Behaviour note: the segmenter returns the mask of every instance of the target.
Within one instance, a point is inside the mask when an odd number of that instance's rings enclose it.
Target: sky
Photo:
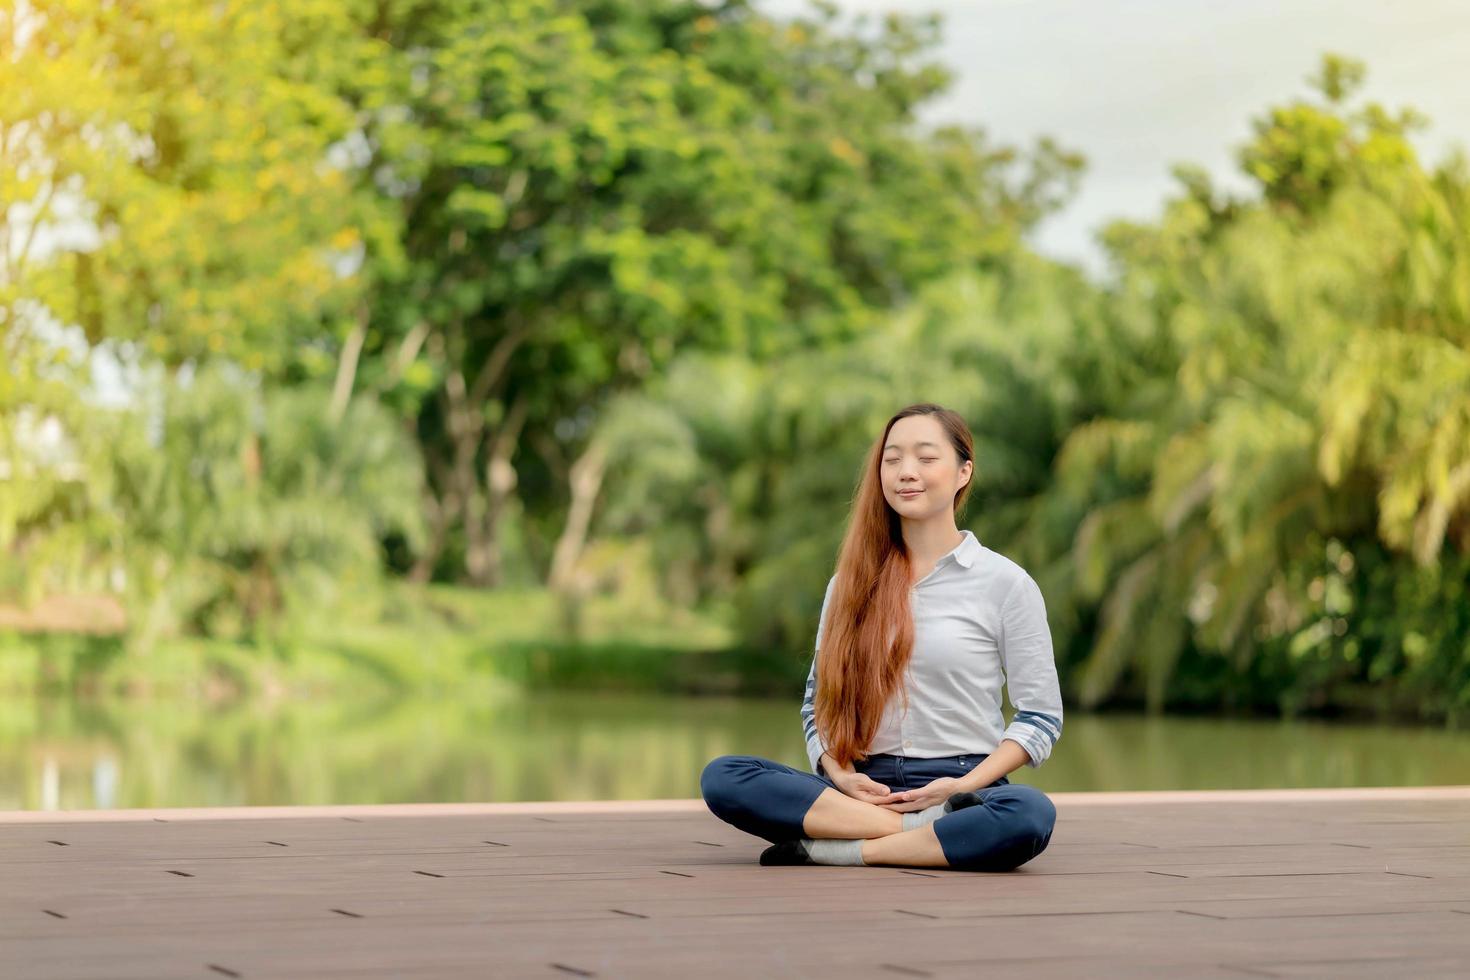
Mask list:
[[[847,23],[855,13],[941,13],[944,41],[934,55],[958,75],[952,89],[919,114],[922,122],[961,122],[982,127],[995,141],[1025,147],[1047,133],[1089,160],[1078,193],[1064,211],[1047,219],[1031,236],[1037,250],[1100,272],[1104,263],[1093,233],[1111,218],[1150,219],[1175,187],[1169,168],[1180,161],[1203,165],[1225,189],[1244,190],[1233,152],[1250,134],[1250,121],[1269,107],[1312,94],[1306,82],[1326,51],[1358,58],[1368,66],[1363,96],[1393,110],[1409,105],[1429,117],[1431,126],[1414,140],[1427,161],[1439,161],[1453,144],[1470,151],[1470,0],[965,0],[835,0]],[[756,0],[757,8],[780,18],[809,9],[804,0]]]

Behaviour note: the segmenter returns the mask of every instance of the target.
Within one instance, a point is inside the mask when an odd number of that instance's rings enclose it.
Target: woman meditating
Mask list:
[[[1048,845],[1055,821],[1055,804],[1035,787],[1010,783],[1006,775],[1023,764],[1036,768],[1047,758],[1062,731],[1062,706],[1043,597],[1029,573],[955,525],[973,476],[973,438],[959,414],[927,402],[898,411],[872,448],[817,624],[816,649],[801,711],[812,773],[752,755],[723,755],[711,761],[700,776],[703,799],[718,818],[773,843],[760,855],[760,864],[895,865],[995,871],[1011,870],[1039,854]],[[1000,710],[1002,682],[1016,711],[1008,726]]]

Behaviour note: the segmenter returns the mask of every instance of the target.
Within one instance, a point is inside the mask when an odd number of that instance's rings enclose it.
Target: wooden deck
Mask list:
[[[760,867],[755,860],[765,844],[714,819],[700,801],[0,813],[0,975],[5,978],[528,977],[1014,977],[1085,976],[1298,977],[1470,977],[1470,786],[1412,789],[1053,795],[1059,820],[1048,850],[1016,872],[994,874],[879,867]]]

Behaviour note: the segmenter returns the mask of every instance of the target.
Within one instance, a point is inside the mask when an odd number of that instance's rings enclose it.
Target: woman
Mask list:
[[[962,417],[928,402],[906,408],[892,417],[868,457],[835,573],[827,585],[802,715],[812,773],[753,755],[724,755],[709,762],[701,776],[702,796],[716,817],[774,843],[761,854],[760,864],[894,865],[1000,871],[1021,866],[1047,847],[1055,822],[1054,803],[1034,787],[1009,783],[1007,775],[1024,763],[1033,768],[1045,761],[1062,730],[1062,707],[1043,598],[1030,574],[955,524],[973,475],[973,439]],[[999,705],[1003,681],[1016,712],[1007,727]]]

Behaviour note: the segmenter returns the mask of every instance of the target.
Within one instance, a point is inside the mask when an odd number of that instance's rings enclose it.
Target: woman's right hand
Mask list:
[[[886,786],[873,780],[864,773],[853,771],[839,771],[831,777],[833,782],[841,792],[858,800],[874,804],[882,804],[892,802],[897,796]]]

